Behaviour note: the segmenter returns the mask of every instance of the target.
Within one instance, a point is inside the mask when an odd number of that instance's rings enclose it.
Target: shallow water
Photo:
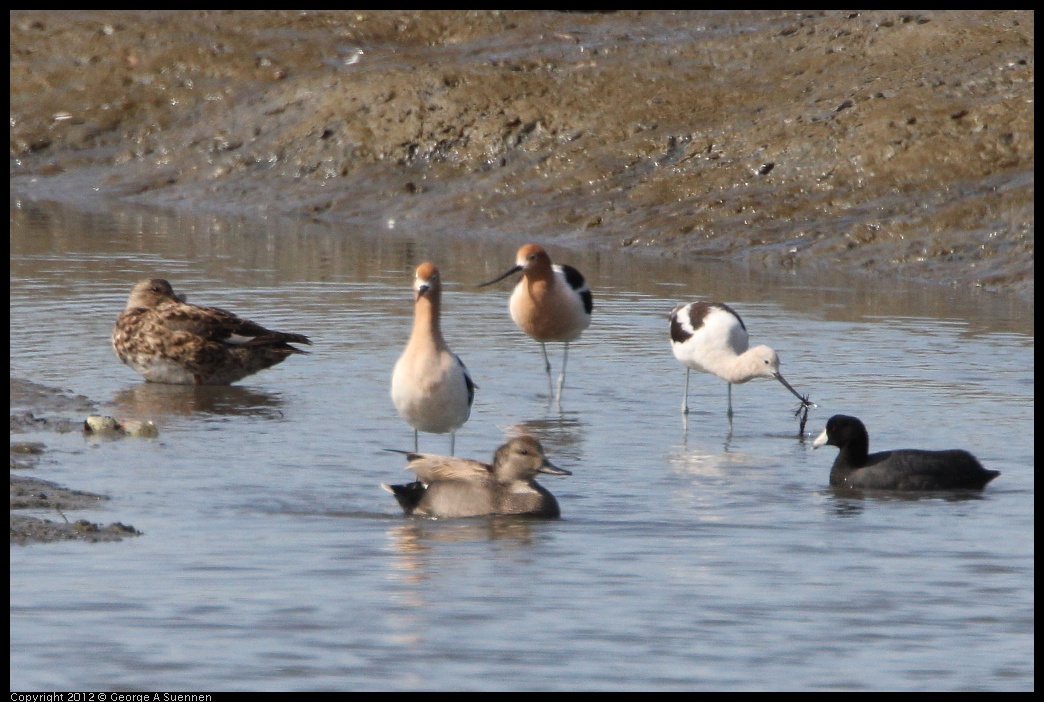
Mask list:
[[[816,282],[770,279],[741,268],[550,248],[554,258],[582,269],[595,294],[594,324],[571,349],[562,407],[550,404],[539,347],[515,328],[506,312],[510,284],[474,288],[512,265],[517,240],[475,241],[432,230],[433,223],[388,221],[383,231],[337,230],[301,222],[240,220],[133,209],[91,211],[11,199],[11,375],[89,396],[104,414],[156,421],[157,440],[90,441],[77,434],[13,434],[12,440],[43,440],[49,449],[32,475],[114,498],[102,508],[68,517],[131,524],[145,535],[111,544],[60,543],[11,548],[11,686],[12,690],[607,689],[1032,690],[1034,675],[1033,308],[1004,298],[943,289],[851,287],[844,275]],[[409,334],[412,269],[426,258],[439,264],[446,287],[444,333],[480,385],[472,417],[456,437],[457,455],[487,459],[506,434],[522,427],[541,438],[551,459],[574,475],[541,480],[560,500],[561,521],[405,519],[379,483],[406,479],[402,458],[384,448],[412,448],[412,432],[397,415],[388,395],[391,369]],[[312,351],[227,389],[148,385],[114,357],[108,335],[134,280],[165,276],[194,303],[222,306],[270,327],[312,336]],[[980,495],[862,496],[835,494],[826,485],[834,447],[812,451],[810,441],[834,412],[860,415],[871,433],[871,448],[967,448],[1002,475]],[[792,395],[767,379],[734,388],[735,419],[729,426],[724,382],[693,373],[687,427],[679,412],[685,372],[669,352],[666,315],[675,303],[704,297],[726,300],[742,314],[754,342],[776,347],[786,379],[819,404],[800,439]],[[421,435],[421,450],[447,452],[448,436]],[[550,352],[556,375],[562,350]]]

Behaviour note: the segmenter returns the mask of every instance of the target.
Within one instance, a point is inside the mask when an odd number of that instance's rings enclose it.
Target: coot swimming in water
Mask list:
[[[910,449],[895,450],[868,454],[869,440],[866,428],[858,418],[842,415],[835,415],[829,419],[824,430],[813,443],[813,449],[828,444],[838,447],[840,451],[831,469],[830,485],[835,487],[911,491],[965,489],[981,490],[993,479],[1000,475],[999,471],[985,469],[977,459],[967,451],[958,449],[937,451]]]

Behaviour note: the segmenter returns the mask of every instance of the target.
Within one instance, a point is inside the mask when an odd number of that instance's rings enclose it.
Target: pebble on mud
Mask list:
[[[84,434],[115,436],[130,436],[152,438],[158,436],[158,429],[151,421],[129,420],[120,421],[110,416],[92,415],[87,417],[84,423]]]

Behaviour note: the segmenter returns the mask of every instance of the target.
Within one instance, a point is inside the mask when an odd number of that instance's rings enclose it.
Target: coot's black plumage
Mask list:
[[[834,445],[840,450],[830,472],[830,485],[835,487],[911,491],[967,489],[980,490],[999,475],[999,471],[985,469],[977,459],[967,451],[958,449],[933,451],[913,449],[904,449],[868,454],[869,438],[865,426],[858,418],[842,415],[835,415],[829,419],[824,430],[813,444],[814,449],[824,445]]]

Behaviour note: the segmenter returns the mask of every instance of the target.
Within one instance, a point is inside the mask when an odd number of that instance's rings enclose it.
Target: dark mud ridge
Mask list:
[[[81,519],[70,521],[65,517],[65,511],[94,507],[101,502],[109,499],[104,496],[71,490],[51,482],[34,478],[10,475],[11,499],[11,543],[23,544],[69,540],[83,540],[91,542],[108,541],[118,541],[128,536],[136,536],[142,533],[131,527],[118,522],[104,526]],[[36,517],[14,514],[15,509],[52,509],[61,522]]]
[[[73,490],[49,481],[12,472],[10,476],[10,507],[11,543],[25,544],[72,540],[82,540],[90,542],[115,541],[142,534],[132,527],[118,522],[105,525],[97,524],[84,519],[71,519],[65,514],[83,510],[96,509],[109,500],[107,496]],[[76,414],[95,412],[95,405],[87,398],[21,379],[11,379],[11,434],[15,435],[29,431],[48,431],[57,432],[82,431],[83,419],[75,419]],[[47,450],[45,441],[11,441],[11,471],[33,470]],[[45,510],[54,514],[54,521],[40,517],[16,514],[16,510]]]

